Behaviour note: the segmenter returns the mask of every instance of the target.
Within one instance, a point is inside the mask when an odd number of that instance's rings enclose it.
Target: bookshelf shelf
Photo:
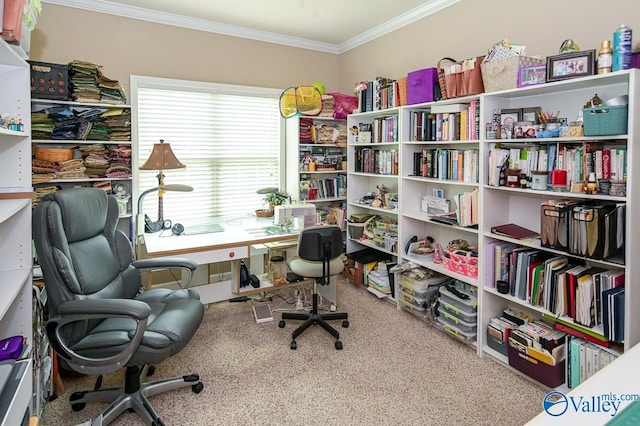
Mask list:
[[[343,220],[346,210],[347,171],[343,169],[346,157],[346,135],[348,131],[346,127],[346,120],[340,120],[329,117],[318,116],[314,117],[294,117],[287,119],[285,132],[287,173],[286,178],[286,189],[298,202],[311,203],[315,205],[319,222],[324,222],[327,214],[331,213],[337,218],[342,230],[346,229]],[[311,162],[315,165],[315,170],[312,169]],[[326,128],[332,132],[322,131]]]

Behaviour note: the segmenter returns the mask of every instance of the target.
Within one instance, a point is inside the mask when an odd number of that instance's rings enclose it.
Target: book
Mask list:
[[[516,224],[510,223],[507,224],[496,226],[491,227],[491,232],[498,235],[501,235],[516,239],[523,239],[534,238],[539,237],[539,233],[523,227]]]

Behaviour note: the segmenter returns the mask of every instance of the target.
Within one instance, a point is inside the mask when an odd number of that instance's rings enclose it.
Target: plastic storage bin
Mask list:
[[[460,340],[464,342],[472,342],[476,340],[476,333],[466,332],[455,326],[447,323],[441,316],[437,317],[437,322],[447,333]]]
[[[477,334],[477,321],[470,322],[460,319],[459,317],[439,308],[438,307],[439,316],[444,324],[450,325],[455,327],[467,333]]]
[[[477,312],[467,312],[461,309],[453,303],[448,303],[443,300],[445,298],[439,298],[438,310],[439,312],[453,315],[458,318],[469,323],[477,323]]]
[[[402,301],[404,301],[412,304],[413,306],[418,308],[422,310],[422,309],[426,309],[426,306],[427,298],[421,298],[407,293],[401,288],[400,297]]]
[[[463,285],[457,285],[455,289],[470,297],[467,299],[461,299],[448,290],[445,286],[440,287],[439,291],[440,295],[439,299],[439,303],[444,304],[446,309],[457,314],[459,312],[464,312],[472,314],[477,312],[477,296],[471,291]]]

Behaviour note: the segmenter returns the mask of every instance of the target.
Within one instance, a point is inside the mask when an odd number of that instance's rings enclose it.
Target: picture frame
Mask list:
[[[560,55],[556,55],[547,57],[546,70],[547,82],[558,81],[568,79],[593,75],[595,67],[595,49],[590,50],[575,52]]]
[[[522,108],[522,115],[521,119],[522,121],[526,121],[534,123],[538,123],[539,121],[539,117],[542,112],[542,108],[540,107],[524,107],[526,108]]]
[[[516,108],[518,109],[502,109],[500,112],[501,116],[500,117],[500,123],[502,128],[511,130],[516,122],[521,121],[522,115],[522,109]]]
[[[536,65],[521,67],[519,68],[518,79],[518,87],[524,87],[542,84],[546,82],[547,66],[543,64]]]

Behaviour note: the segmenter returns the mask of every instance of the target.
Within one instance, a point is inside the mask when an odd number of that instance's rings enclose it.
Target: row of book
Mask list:
[[[480,130],[479,101],[473,100],[468,104],[452,104],[440,106],[434,106],[430,109],[410,111],[410,119],[411,141],[456,141],[479,140],[480,134]]]
[[[505,183],[500,174],[503,168],[519,169],[521,174],[529,177],[533,171],[565,170],[567,174],[567,187],[576,182],[584,182],[588,180],[591,173],[595,173],[596,179],[622,180],[626,178],[627,148],[606,147],[596,142],[586,142],[580,145],[563,143],[524,147],[520,145],[501,144],[501,146],[492,148],[489,153],[489,170],[488,183],[492,186],[503,186]]]
[[[471,149],[463,150],[440,148],[426,148],[421,151],[413,153],[413,175],[418,176],[439,179],[470,183],[477,183],[479,180],[479,154],[478,149]]]
[[[360,83],[363,88],[357,92],[358,106],[360,112],[376,111],[401,106],[399,83],[396,80],[384,77],[377,77],[373,80]]]
[[[356,148],[356,155],[355,172],[371,173],[383,175],[398,175],[398,153],[396,149],[384,149],[362,148]]]
[[[372,123],[359,123],[358,128],[358,135],[354,142],[363,144],[372,143],[394,142],[398,141],[398,116],[389,116],[374,119]]]
[[[489,242],[486,247],[488,272],[487,282],[494,285],[499,281],[508,282],[509,294],[534,306],[541,307],[557,317],[570,317],[575,324],[590,328],[602,326],[604,336],[610,341],[622,341],[624,333],[624,293],[625,273],[623,269],[607,269],[578,264],[564,256],[552,256],[539,250],[519,246],[505,242]]]
[[[567,377],[567,386],[570,388],[575,388],[586,380],[618,358],[622,353],[612,348],[607,348],[576,337],[570,337],[568,348]]]
[[[346,196],[347,180],[346,175],[340,174],[340,175],[333,177],[321,179],[304,179],[299,181],[300,200],[320,199],[329,198],[337,198]],[[313,188],[315,193],[314,198],[310,198],[310,193]]]

